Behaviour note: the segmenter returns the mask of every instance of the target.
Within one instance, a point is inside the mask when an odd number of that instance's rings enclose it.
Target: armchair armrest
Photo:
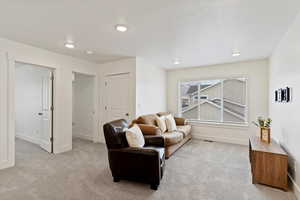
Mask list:
[[[114,153],[126,155],[124,154],[133,154],[147,156],[158,156],[159,158],[159,152],[153,149],[140,148],[134,147],[126,147],[128,148],[114,149],[110,149],[109,151],[114,154]]]
[[[160,135],[162,134],[161,130],[157,127],[152,125],[141,124],[137,124],[140,128],[143,134],[146,135]]]
[[[129,148],[115,149],[109,149],[109,162],[113,177],[119,178],[126,177],[135,177],[133,176],[144,177],[151,184],[159,185],[160,181],[161,173],[162,175],[161,169],[160,162],[161,164],[159,152],[154,149],[138,148],[127,147]]]
[[[182,126],[187,124],[187,120],[183,118],[178,117],[174,117],[176,124],[177,125]]]
[[[151,136],[147,135],[143,137],[145,138],[145,146],[153,146],[160,147],[164,147],[164,143],[165,144],[163,136]]]

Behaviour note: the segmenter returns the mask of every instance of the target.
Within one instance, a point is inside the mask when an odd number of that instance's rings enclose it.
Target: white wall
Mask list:
[[[272,137],[277,138],[289,153],[290,159],[290,171],[291,175],[298,186],[298,191],[296,185],[295,192],[299,200],[300,198],[300,193],[299,189],[300,183],[300,147],[299,143],[300,139],[300,119],[299,115],[300,103],[299,97],[300,93],[300,38],[299,37],[300,33],[300,13],[295,21],[291,26],[288,31],[279,44],[270,59],[270,94],[269,105],[270,115],[273,120],[272,131]],[[287,86],[292,88],[292,102],[288,103],[274,103],[274,91],[280,88],[287,87]]]
[[[178,85],[180,81],[197,80],[201,80],[236,77],[243,77],[248,78],[248,100],[249,114],[248,112],[249,126],[244,127],[220,125],[214,125],[201,123],[193,123],[193,127],[192,131],[193,137],[198,138],[226,142],[242,144],[247,144],[249,135],[258,133],[257,128],[251,125],[251,121],[253,121],[259,116],[268,116],[268,60],[258,60],[256,61],[252,61],[226,64],[209,66],[188,68],[170,71],[167,72],[167,82],[168,94],[167,98],[168,106],[168,110],[173,113],[177,114],[178,102]]]
[[[8,96],[13,99],[13,94],[9,91],[12,91],[14,87],[14,80],[13,60],[21,62],[45,66],[55,69],[55,89],[56,87],[54,103],[56,107],[54,111],[54,149],[55,153],[67,151],[72,149],[72,71],[97,75],[97,69],[98,65],[79,59],[55,53],[42,49],[0,38],[0,52],[6,52],[9,54],[1,53],[0,67],[1,71],[0,81],[2,105],[2,107],[6,106],[10,110],[2,109],[2,118],[0,123],[9,125],[2,127],[0,134],[2,144],[0,152],[6,155],[4,159],[0,157],[0,168],[13,165],[14,155],[14,144],[12,140],[8,145],[3,143],[7,141],[11,134],[14,135],[13,126],[8,123],[14,123],[13,109],[15,107],[11,105],[14,100],[8,102],[5,100]],[[12,127],[9,130],[9,134],[6,133],[8,127]],[[6,90],[8,86],[12,90]],[[9,70],[12,73],[8,73]]]
[[[136,61],[136,117],[144,114],[148,114],[160,112],[163,112],[167,110],[167,104],[166,72],[164,69],[160,68],[149,63],[145,60],[141,58],[137,58]]]
[[[86,75],[75,73],[73,84],[73,137],[76,137],[93,141],[94,117],[95,105],[94,107],[95,100],[94,102],[95,97],[94,92],[95,92],[94,85],[94,77]]]
[[[15,128],[16,132],[16,136],[20,138],[34,143],[39,144],[42,136],[41,127],[41,116],[38,115],[38,113],[42,112],[42,100],[43,78],[48,77],[50,80],[50,71],[49,69],[31,65],[20,63],[16,63],[15,90],[15,102],[16,122],[16,126]]]

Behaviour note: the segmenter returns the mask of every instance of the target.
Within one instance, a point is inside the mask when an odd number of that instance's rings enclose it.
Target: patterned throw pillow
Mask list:
[[[171,114],[166,116],[165,115],[167,130],[169,132],[175,131],[177,130],[176,123],[174,118]]]
[[[162,117],[156,117],[156,122],[159,128],[161,129],[162,133],[166,132],[167,130],[166,121],[165,116],[160,116]]]
[[[129,146],[132,147],[143,147],[145,144],[145,140],[142,132],[138,125],[134,124],[132,127],[126,130],[126,138]]]

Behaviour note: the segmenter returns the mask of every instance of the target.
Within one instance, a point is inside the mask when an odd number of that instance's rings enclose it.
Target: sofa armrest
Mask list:
[[[144,135],[160,135],[162,134],[161,130],[157,127],[152,125],[140,124],[137,125],[139,126],[141,130]]]
[[[178,117],[174,117],[176,124],[176,125],[181,126],[186,125],[187,124],[187,120],[183,118]]]
[[[145,137],[144,135],[145,141],[145,146],[153,146],[160,147],[164,147],[164,142],[165,144],[163,136],[152,136],[146,135]]]

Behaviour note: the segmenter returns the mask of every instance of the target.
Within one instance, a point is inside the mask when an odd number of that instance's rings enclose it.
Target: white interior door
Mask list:
[[[53,73],[51,72],[50,71],[49,76],[43,77],[42,86],[42,110],[39,114],[41,117],[41,135],[40,146],[45,150],[50,153],[53,152],[52,147],[52,141],[53,143],[52,136],[52,96],[53,88],[52,90],[53,84]]]
[[[118,119],[124,119],[129,120],[130,118],[130,110],[131,106],[130,101],[131,90],[130,89],[130,75],[131,74],[127,73],[126,74],[122,74],[114,75],[107,76],[105,84],[106,90],[106,104],[105,108],[106,112],[106,116],[107,122],[112,121]]]

